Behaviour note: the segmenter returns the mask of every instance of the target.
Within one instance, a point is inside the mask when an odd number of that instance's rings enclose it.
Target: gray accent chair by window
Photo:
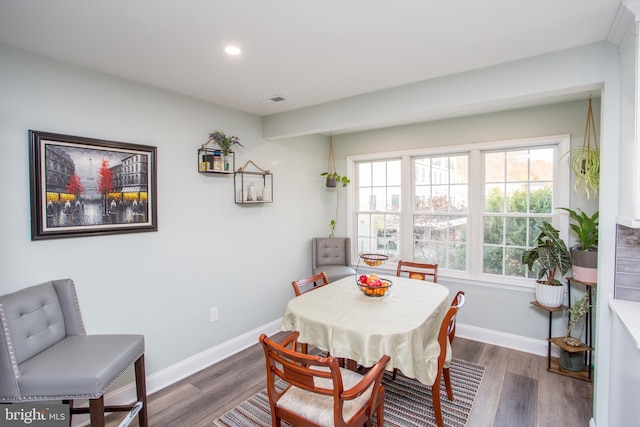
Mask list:
[[[324,272],[330,283],[344,277],[357,274],[351,265],[351,249],[350,238],[337,238],[312,238],[312,266],[314,275]]]
[[[71,414],[90,413],[92,427],[105,425],[105,412],[128,411],[137,412],[140,427],[147,427],[147,406],[144,355],[144,335],[86,335],[73,281],[67,278],[35,285],[0,297],[0,402],[32,402],[54,400],[70,403]],[[135,365],[135,374],[137,401],[130,405],[104,406],[104,393],[130,365]],[[75,399],[89,400],[89,407],[72,407]]]

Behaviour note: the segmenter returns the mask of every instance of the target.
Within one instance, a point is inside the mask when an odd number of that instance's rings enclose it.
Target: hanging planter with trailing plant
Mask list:
[[[567,152],[569,164],[570,167],[576,177],[574,188],[576,192],[582,189],[584,190],[588,200],[593,195],[594,197],[598,195],[599,188],[600,168],[600,153],[598,145],[592,109],[592,102],[590,96],[589,100],[584,141],[581,147],[574,148]],[[593,133],[593,146],[590,140]]]
[[[337,181],[339,176],[336,172],[335,160],[332,142],[332,135],[330,138],[330,143],[328,161],[328,166],[327,171],[321,174],[321,176],[326,176],[326,187],[335,188],[337,185]]]
[[[329,159],[328,164],[328,170],[320,175],[326,177],[326,187],[331,188],[336,188],[336,218],[332,219],[329,225],[331,231],[329,237],[334,237],[334,233],[338,214],[339,196],[337,184],[339,183],[342,184],[342,187],[346,187],[350,183],[350,179],[346,176],[341,176],[336,172],[332,141],[332,137],[330,137]]]

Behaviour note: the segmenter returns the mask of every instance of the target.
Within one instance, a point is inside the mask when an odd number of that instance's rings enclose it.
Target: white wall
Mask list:
[[[279,318],[292,294],[291,280],[310,275],[310,238],[328,234],[326,207],[328,201],[319,174],[326,166],[327,137],[309,136],[297,141],[270,142],[262,138],[261,118],[79,68],[0,45],[0,192],[3,201],[0,211],[0,295],[55,278],[72,277],[75,281],[88,333],[144,333],[147,350],[147,374],[152,374]],[[39,241],[30,241],[30,210],[28,129],[158,146],[158,232]],[[197,149],[216,128],[238,137],[246,148],[237,150],[236,168],[251,159],[274,175],[274,204],[245,207],[234,204],[232,176],[205,176],[197,173]],[[219,322],[209,323],[209,308],[219,306]]]

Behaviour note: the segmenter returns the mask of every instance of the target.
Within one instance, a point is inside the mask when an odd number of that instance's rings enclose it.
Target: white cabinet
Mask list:
[[[640,303],[634,302],[610,299],[609,306],[613,313],[611,335],[611,357],[608,421],[608,426],[640,426],[640,407],[637,401],[637,397],[640,393]]]
[[[629,25],[628,29],[620,44],[620,139],[619,162],[619,206],[617,222],[627,227],[640,228],[640,196],[638,192],[640,188],[640,89],[638,60],[639,56],[638,29],[639,25],[634,20]]]

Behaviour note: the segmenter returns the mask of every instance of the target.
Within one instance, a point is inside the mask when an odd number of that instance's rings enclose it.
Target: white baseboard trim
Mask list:
[[[459,337],[521,351],[528,353],[546,357],[548,353],[548,341],[535,339],[477,327],[458,323],[456,326],[456,337]],[[558,349],[552,346],[552,356],[557,357],[559,354]]]
[[[149,395],[237,353],[257,343],[258,338],[262,333],[272,335],[280,330],[281,318],[270,323],[197,354],[151,375],[147,376],[147,391]],[[458,323],[456,327],[456,336],[463,338],[499,346],[542,356],[547,356],[547,340],[539,340]],[[133,383],[108,393],[105,398],[110,405],[126,404],[135,401],[135,388]],[[557,351],[552,351],[552,355],[557,356]]]
[[[270,336],[280,331],[281,319],[272,322],[188,358],[153,374],[147,376],[147,395],[152,394],[174,383],[206,368],[258,343],[258,338],[263,333]],[[134,402],[136,398],[135,385],[132,383],[107,394],[104,398],[109,405],[119,405]]]

